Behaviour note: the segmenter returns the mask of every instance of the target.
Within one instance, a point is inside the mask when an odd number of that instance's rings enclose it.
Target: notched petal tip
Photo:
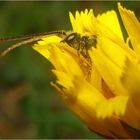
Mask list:
[[[104,103],[100,103],[100,105],[99,105],[97,110],[95,111],[97,111],[97,115],[98,117],[103,119],[110,118],[115,115],[119,117],[119,116],[123,116],[124,115],[126,110],[129,97],[127,96],[115,96],[117,97],[110,98],[110,99],[105,101]]]
[[[120,40],[123,40],[123,36],[120,26],[119,21],[117,15],[117,14],[114,10],[110,10],[102,14],[100,14],[97,16],[97,20],[101,22],[102,23],[101,27],[102,29],[100,30],[105,30],[106,28],[106,32],[110,33],[109,32],[110,29],[111,33],[110,36],[111,34],[118,35],[116,36],[122,39]],[[115,41],[117,39],[116,37]],[[113,34],[112,32],[113,30]]]
[[[88,14],[88,9],[86,8],[84,12],[86,14]]]
[[[74,18],[72,12],[69,12],[69,16],[71,18],[69,19]]]
[[[140,48],[139,44],[140,40],[140,24],[133,11],[130,10],[123,7],[122,7],[120,3],[118,3],[118,7],[123,23],[128,34],[130,38],[132,45],[133,48],[137,55],[138,54],[139,56],[140,52]]]
[[[134,15],[135,15],[134,12],[128,9],[127,9],[121,5],[120,1],[118,4],[118,9],[124,12],[128,12]]]

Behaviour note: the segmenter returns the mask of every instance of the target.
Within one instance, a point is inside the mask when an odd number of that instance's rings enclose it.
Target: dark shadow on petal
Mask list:
[[[120,122],[126,131],[131,137],[135,139],[139,139],[140,137],[140,130],[136,129],[125,123],[125,122],[120,120]]]

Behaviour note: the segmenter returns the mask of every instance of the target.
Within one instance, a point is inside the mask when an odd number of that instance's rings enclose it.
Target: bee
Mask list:
[[[70,46],[78,51],[79,55],[80,54],[91,63],[91,61],[88,51],[89,50],[93,47],[96,48],[97,41],[97,37],[96,35],[88,36],[84,35],[86,36],[81,36],[81,35],[75,32],[73,33],[72,33],[65,37],[61,42],[65,42]]]
[[[91,62],[91,61],[88,51],[90,49],[93,47],[97,48],[96,47],[97,41],[97,37],[96,35],[88,36],[87,35],[81,36],[79,33],[73,32],[69,34],[68,34],[64,31],[52,31],[54,32],[41,33],[35,34],[31,34],[20,36],[14,37],[0,38],[0,42],[12,41],[27,39],[25,40],[20,42],[13,45],[9,47],[0,54],[0,56],[4,56],[5,55],[12,50],[22,45],[27,44],[41,40],[41,39],[50,35],[55,35],[59,36],[63,38],[61,41],[61,42],[66,43],[71,47],[77,50],[79,55],[80,53],[90,64]]]

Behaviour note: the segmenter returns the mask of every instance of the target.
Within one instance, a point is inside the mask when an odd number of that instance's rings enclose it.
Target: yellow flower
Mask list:
[[[110,138],[140,138],[140,76],[140,25],[138,21],[133,12],[122,7],[119,2],[118,7],[124,25],[128,33],[128,38],[126,41],[123,37],[119,22],[117,16],[116,12],[113,10],[102,14],[95,17],[92,10],[88,11],[87,9],[81,12],[76,11],[75,17],[70,12],[70,20],[73,28],[72,32],[76,32],[82,36],[88,36],[90,37],[94,35],[97,37],[97,44],[88,50],[91,60],[91,62],[81,55],[77,50],[70,46],[67,42],[63,41],[64,37],[53,35],[46,37],[33,46],[34,49],[40,53],[45,57],[52,63],[54,67],[53,72],[56,75],[57,79],[55,83],[51,83],[58,91],[64,100],[71,110],[77,114],[84,123],[93,131],[103,136]]]

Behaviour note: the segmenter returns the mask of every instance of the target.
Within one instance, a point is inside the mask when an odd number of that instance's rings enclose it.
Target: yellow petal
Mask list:
[[[118,7],[121,17],[123,21],[123,23],[127,31],[131,41],[133,48],[136,52],[138,54],[140,54],[140,25],[136,17],[135,18],[135,14],[131,11],[124,8],[119,4],[121,3],[118,3]]]
[[[55,35],[51,35],[43,38],[42,37],[42,41],[38,41],[39,46],[40,45],[51,44],[54,43],[52,44],[58,43],[63,39]]]
[[[123,85],[128,92],[131,98],[136,109],[140,112],[140,87],[139,88],[140,84],[140,71],[139,67],[135,64],[135,65],[132,63],[127,59],[127,61],[125,63],[124,72],[123,72],[121,77],[121,81]]]
[[[135,57],[135,54],[129,46],[128,48],[129,44],[126,44],[123,39],[122,34],[121,30],[120,32],[120,27],[117,19],[116,13],[113,12],[115,11],[110,11],[104,14],[102,15],[104,16],[100,15],[97,19],[95,18],[93,18],[93,22],[92,22],[94,29],[93,29],[96,34],[97,34],[97,38],[104,37],[108,38],[109,39],[124,50],[125,51],[131,55]],[[111,20],[113,15],[115,17],[112,19],[117,20],[116,21],[118,24],[115,25],[115,24],[116,23],[112,20],[110,24],[106,24],[105,20],[109,21],[110,18]],[[114,27],[112,26],[116,26],[116,28]],[[107,45],[106,43],[105,45]]]
[[[57,84],[58,84],[67,89],[68,91],[73,85],[72,80],[72,76],[71,78],[68,74],[61,71],[55,70],[53,70],[53,72],[57,77],[57,82],[56,80]]]
[[[113,114],[119,116],[123,116],[125,114],[127,106],[127,104],[129,97],[127,96],[118,96],[111,98],[108,100],[106,100],[103,104],[103,102],[100,104],[99,104],[97,112],[97,116],[100,118],[105,118],[113,116],[111,115]]]
[[[95,66],[93,65],[92,64],[92,68],[90,80],[91,85],[93,86],[101,92],[102,92],[102,78],[100,74],[98,72]]]
[[[122,33],[118,19],[116,12],[113,10],[107,12],[97,16],[97,19],[107,27],[109,28],[117,35],[123,40],[123,37]]]
[[[101,108],[100,109],[101,105],[104,109],[104,112],[102,109],[102,116],[105,112],[107,116],[111,116],[116,113],[121,114],[123,114],[126,106],[126,102],[125,98],[121,97],[114,98],[114,100],[108,102],[99,91],[92,86],[87,82],[77,77],[75,77],[73,83],[74,87],[71,87],[70,93],[66,93],[65,91],[65,94],[68,94],[67,99],[66,96],[64,98],[65,102],[70,106],[71,110],[77,114],[87,125],[88,127],[94,131],[110,137],[114,137],[118,135],[119,135],[123,138],[127,138],[129,137],[126,133],[125,131],[116,119],[116,118],[111,117],[110,119],[105,119],[107,118],[101,119],[98,115],[98,114]],[[114,128],[117,128],[118,130],[117,132]],[[70,95],[72,96],[76,96],[74,97],[70,97]],[[105,108],[108,108],[106,111]],[[111,110],[109,109],[111,106]]]
[[[69,13],[70,21],[74,31],[75,31],[79,30],[77,28],[77,24],[73,15],[70,11]]]
[[[83,33],[82,29],[82,25],[79,12],[77,10],[76,12],[75,19],[71,12],[69,13],[70,19],[72,25],[73,31],[81,34]]]
[[[104,53],[105,56],[109,58],[107,59],[109,59],[115,64],[119,67],[122,68],[124,65],[125,61],[128,57],[131,58],[131,54],[130,56],[129,53],[128,53],[117,44],[113,42],[113,41],[108,38],[104,37],[100,37],[97,42],[98,42],[98,47],[102,53]]]
[[[72,25],[73,31],[81,34],[82,35],[92,35],[94,34],[93,29],[94,28],[92,23],[93,21],[93,17],[94,17],[92,8],[89,12],[86,8],[85,11],[80,13],[77,11],[76,10],[75,18],[70,11],[70,14],[69,12],[70,20]]]
[[[119,95],[127,95],[127,94],[120,81],[120,78],[122,74],[122,69],[120,68],[114,63],[109,59],[98,49],[93,49],[90,53],[90,55],[94,64],[101,76],[107,84],[114,94]]]
[[[83,77],[83,73],[81,68],[79,64],[75,61],[75,57],[74,59],[73,56],[64,50],[62,49],[64,44],[47,44],[49,45],[45,45],[41,46],[41,45],[35,47],[36,50],[44,56],[48,58],[51,62],[54,65],[55,69],[63,71],[70,75],[78,75],[82,77]],[[70,63],[70,64],[68,63],[69,61]],[[72,47],[71,49],[73,49]]]
[[[63,39],[59,37],[54,35],[52,35],[44,38],[41,39],[43,40],[36,42],[38,43],[34,45],[33,48],[34,49],[40,53],[45,57],[48,59],[50,58],[50,54],[49,49],[53,48],[54,43],[55,45],[59,43],[59,42]]]

